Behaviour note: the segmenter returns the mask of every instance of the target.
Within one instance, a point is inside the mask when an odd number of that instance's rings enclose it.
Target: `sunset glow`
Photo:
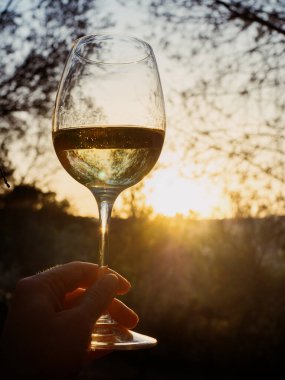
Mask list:
[[[230,214],[230,205],[221,188],[220,188],[209,179],[205,178],[188,180],[182,176],[177,172],[177,168],[168,168],[156,170],[150,178],[145,180],[144,187],[140,190],[144,196],[146,206],[150,206],[153,210],[154,215],[161,215],[171,217],[180,214],[187,216],[194,216],[198,218],[214,218],[225,217]],[[97,206],[93,197],[89,191],[84,187],[71,178],[67,173],[61,172],[58,179],[63,198],[67,188],[71,197],[72,211],[76,214],[84,216],[97,216]],[[116,212],[120,215],[121,199],[120,195],[115,204]]]
[[[223,196],[222,191],[209,180],[205,178],[192,180],[179,176],[175,169],[169,168],[168,169],[157,171],[153,176],[146,184],[144,191],[148,203],[153,209],[156,214],[161,214],[167,216],[175,216],[176,214],[189,215],[190,213],[194,214],[199,218],[204,218],[217,217],[219,213],[225,214],[229,211],[229,206]]]

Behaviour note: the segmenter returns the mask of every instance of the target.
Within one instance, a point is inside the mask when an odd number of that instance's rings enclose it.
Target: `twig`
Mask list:
[[[254,22],[266,27],[270,30],[273,30],[279,33],[285,35],[285,29],[275,24],[269,20],[267,20],[257,15],[259,14],[252,12],[251,12],[249,7],[242,7],[240,3],[234,4],[228,3],[224,1],[220,0],[217,0],[216,3],[224,7],[233,15],[245,21]],[[283,19],[279,19],[280,23],[282,23],[285,21]],[[237,8],[240,7],[240,10]]]
[[[10,185],[7,180],[1,167],[0,168],[0,173],[7,187],[10,188]]]

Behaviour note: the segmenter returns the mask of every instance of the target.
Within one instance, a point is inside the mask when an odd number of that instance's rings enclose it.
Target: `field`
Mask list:
[[[276,372],[284,369],[285,335],[285,219],[281,217],[255,219],[195,221],[180,217],[170,219],[159,217],[152,220],[145,218],[113,219],[111,228],[109,265],[126,276],[132,283],[132,291],[123,299],[141,315],[137,330],[158,337],[159,345],[153,349],[132,352],[114,353],[97,361],[83,372],[81,378],[86,379],[92,378],[96,372],[99,379],[166,379],[183,378],[186,372],[194,379],[205,379],[216,375],[220,378],[230,379],[243,378],[247,375],[258,378],[274,378]],[[92,219],[76,217],[68,214],[59,208],[45,207],[40,210],[15,206],[3,208],[0,212],[1,254],[0,272],[1,320],[2,326],[11,294],[18,279],[59,263],[75,260],[96,261],[98,222]]]

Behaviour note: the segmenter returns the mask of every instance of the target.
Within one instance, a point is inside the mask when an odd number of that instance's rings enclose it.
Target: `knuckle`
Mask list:
[[[91,301],[94,303],[98,304],[98,303],[102,302],[102,295],[100,290],[96,288],[94,289],[91,290],[93,291],[87,291],[86,297]]]
[[[82,265],[82,262],[77,260],[73,260],[75,261],[72,261],[68,264],[71,266],[78,267],[76,266]]]
[[[35,288],[35,281],[34,277],[28,277],[19,280],[16,286],[15,293],[17,294],[21,294],[29,292],[30,290]]]

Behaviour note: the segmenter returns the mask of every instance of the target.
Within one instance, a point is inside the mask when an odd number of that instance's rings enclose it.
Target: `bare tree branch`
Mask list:
[[[0,169],[0,174],[3,179],[5,184],[6,184],[7,188],[10,188],[10,185],[7,180],[4,174],[4,171],[3,173],[1,166]]]
[[[259,16],[258,17],[258,12],[256,9],[253,13],[250,8],[251,7],[242,6],[241,2],[234,2],[228,3],[224,1],[220,0],[215,0],[215,3],[224,7],[231,13],[232,17],[236,17],[239,18],[244,21],[251,23],[253,22],[261,25],[266,27],[268,30],[277,32],[283,35],[285,35],[285,29]],[[279,21],[284,23],[285,20],[281,19],[283,20],[279,20]]]

